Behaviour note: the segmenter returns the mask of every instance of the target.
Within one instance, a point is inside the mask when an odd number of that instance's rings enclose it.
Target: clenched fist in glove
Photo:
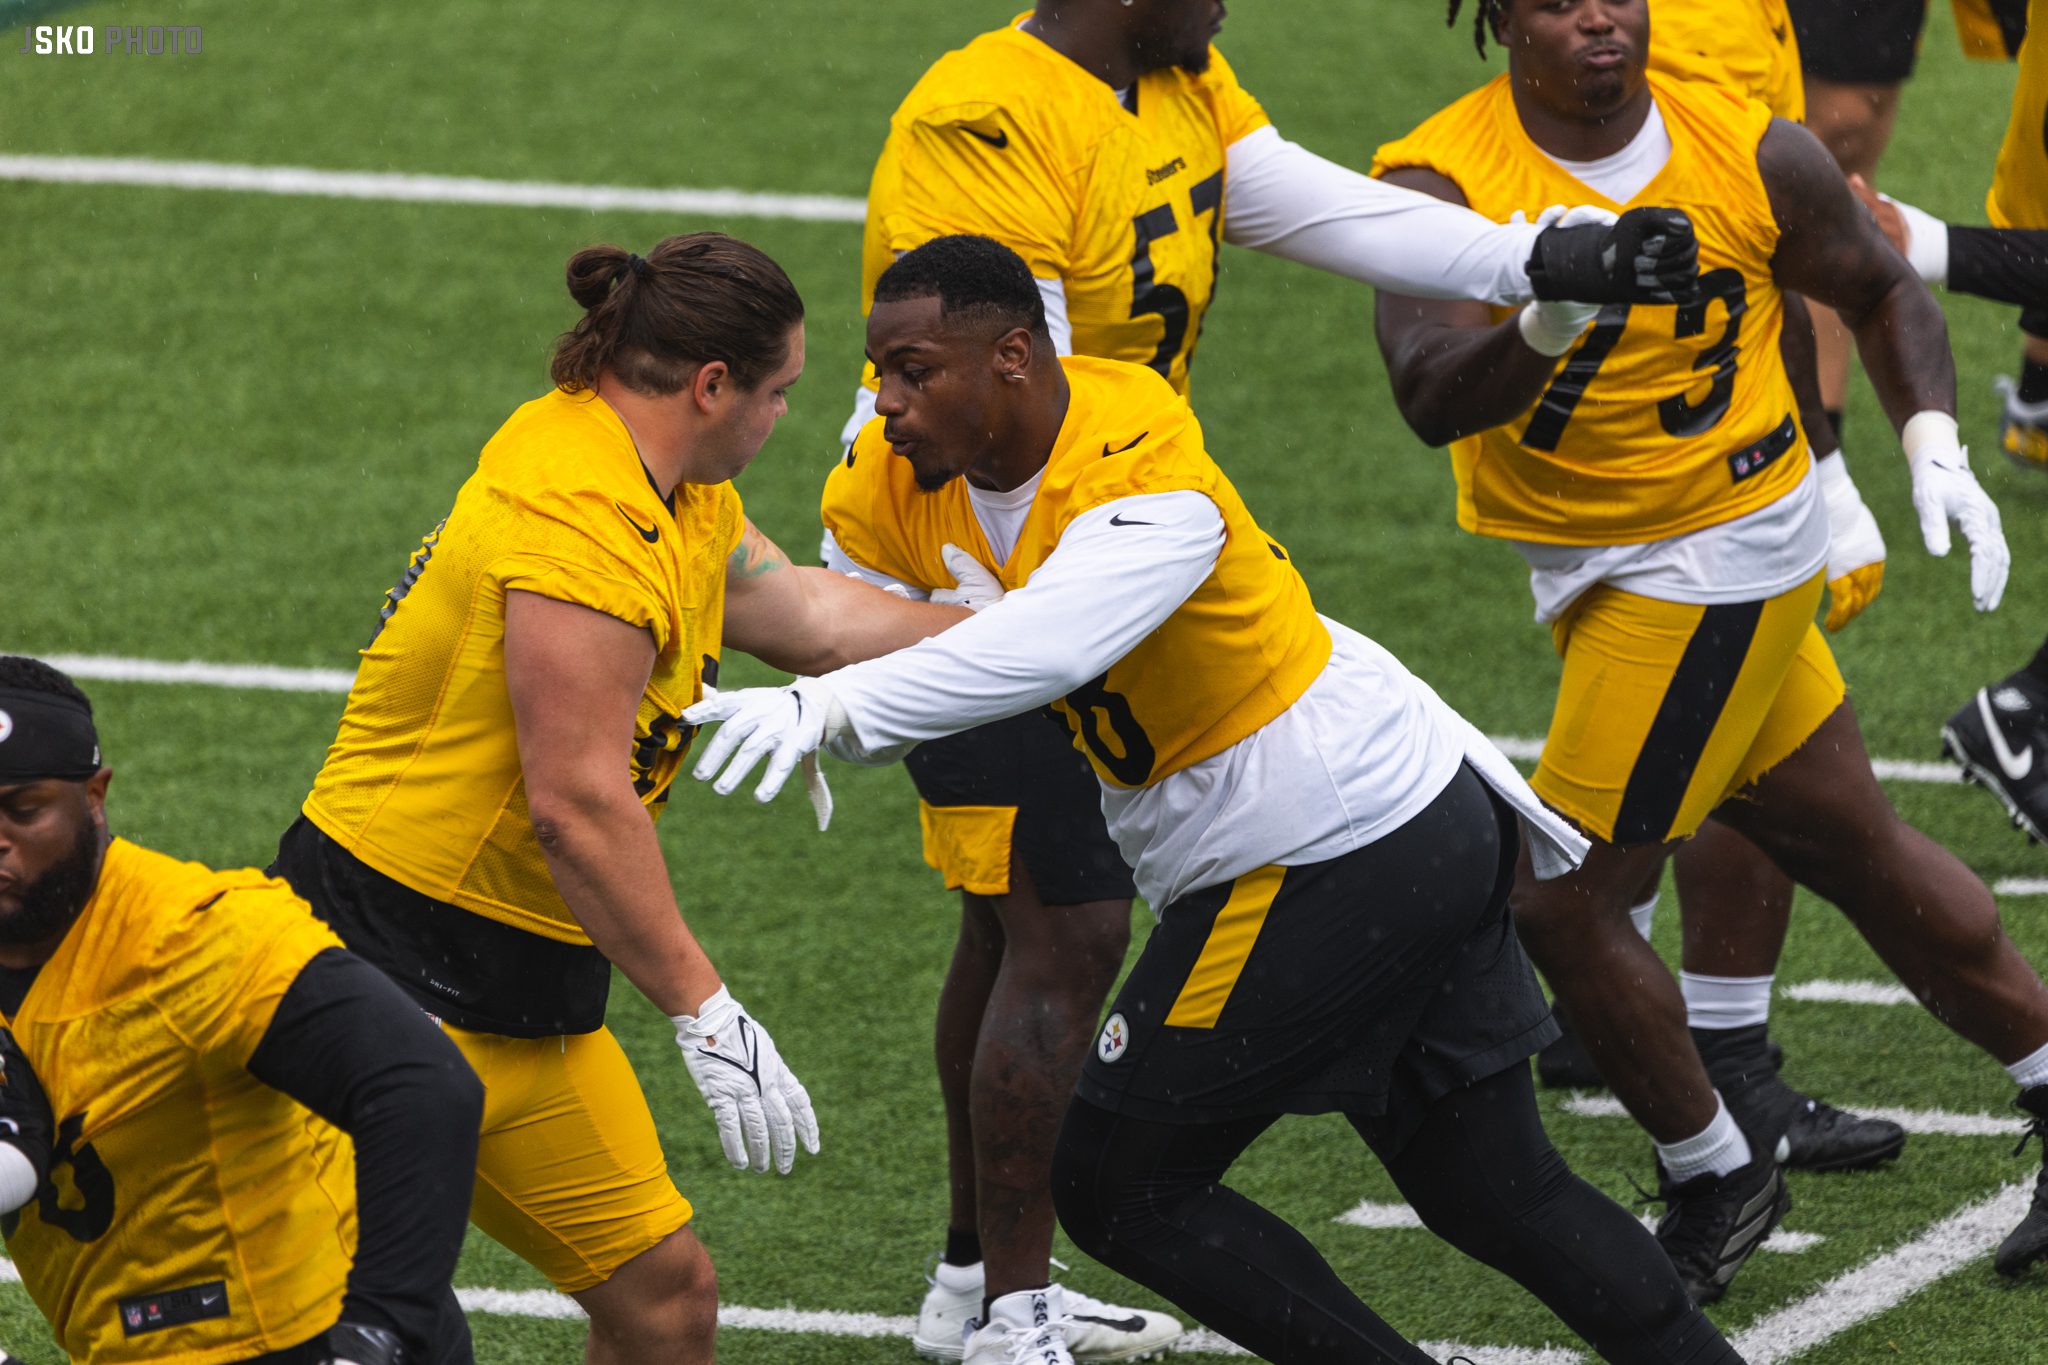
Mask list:
[[[1627,211],[1611,224],[1557,222],[1537,236],[1527,269],[1535,299],[1591,303],[1675,304],[1694,301],[1698,293],[1698,244],[1691,221],[1681,210],[1644,206]]]

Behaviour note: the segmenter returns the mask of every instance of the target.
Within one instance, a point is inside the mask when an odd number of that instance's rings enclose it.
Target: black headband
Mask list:
[[[48,779],[81,781],[92,777],[101,767],[96,731],[89,710],[74,700],[44,692],[0,687],[0,783],[12,784]]]

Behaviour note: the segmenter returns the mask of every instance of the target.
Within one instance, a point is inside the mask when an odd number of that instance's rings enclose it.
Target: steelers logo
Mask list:
[[[1097,1049],[1099,1059],[1105,1063],[1114,1063],[1127,1051],[1129,1044],[1128,1025],[1122,1013],[1115,1013],[1108,1018],[1098,1040]]]
[[[14,723],[11,716],[5,710],[0,710],[0,742],[6,741],[13,731]]]

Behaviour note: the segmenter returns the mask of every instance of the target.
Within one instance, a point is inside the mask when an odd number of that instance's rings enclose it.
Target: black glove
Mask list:
[[[328,1330],[323,1339],[324,1354],[319,1357],[320,1365],[405,1365],[406,1354],[398,1336],[383,1328],[339,1322]]]
[[[46,1094],[10,1029],[0,1028],[0,1140],[18,1148],[29,1160],[39,1181],[47,1177],[51,1159],[55,1122]]]
[[[1691,221],[1683,211],[1660,207],[1632,208],[1612,224],[1546,228],[1537,236],[1527,270],[1536,299],[1595,303],[1668,304],[1693,302],[1698,296],[1698,245]]]

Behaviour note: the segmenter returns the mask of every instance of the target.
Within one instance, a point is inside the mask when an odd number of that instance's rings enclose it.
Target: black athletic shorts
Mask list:
[[[1008,893],[1012,860],[1022,861],[1043,905],[1069,905],[1134,898],[1133,876],[1107,829],[1098,781],[1063,724],[1046,712],[1035,711],[917,746],[904,761],[921,796],[925,859],[945,876],[949,886],[985,896]]]
[[[1840,84],[1896,85],[1911,76],[1927,12],[1927,0],[1787,0],[1798,42],[1802,69],[1810,77]]]
[[[1510,924],[1507,904],[1519,837],[1514,817],[1469,767],[1465,766],[1426,810],[1371,845],[1322,863],[1258,869],[1227,884],[1200,889],[1168,905],[1118,995],[1079,1081],[1079,1097],[1111,1111],[1160,1122],[1206,1122],[1259,1114],[1343,1112],[1358,1121],[1375,1144],[1397,1151],[1439,1097],[1520,1062],[1559,1034],[1534,972]]]

